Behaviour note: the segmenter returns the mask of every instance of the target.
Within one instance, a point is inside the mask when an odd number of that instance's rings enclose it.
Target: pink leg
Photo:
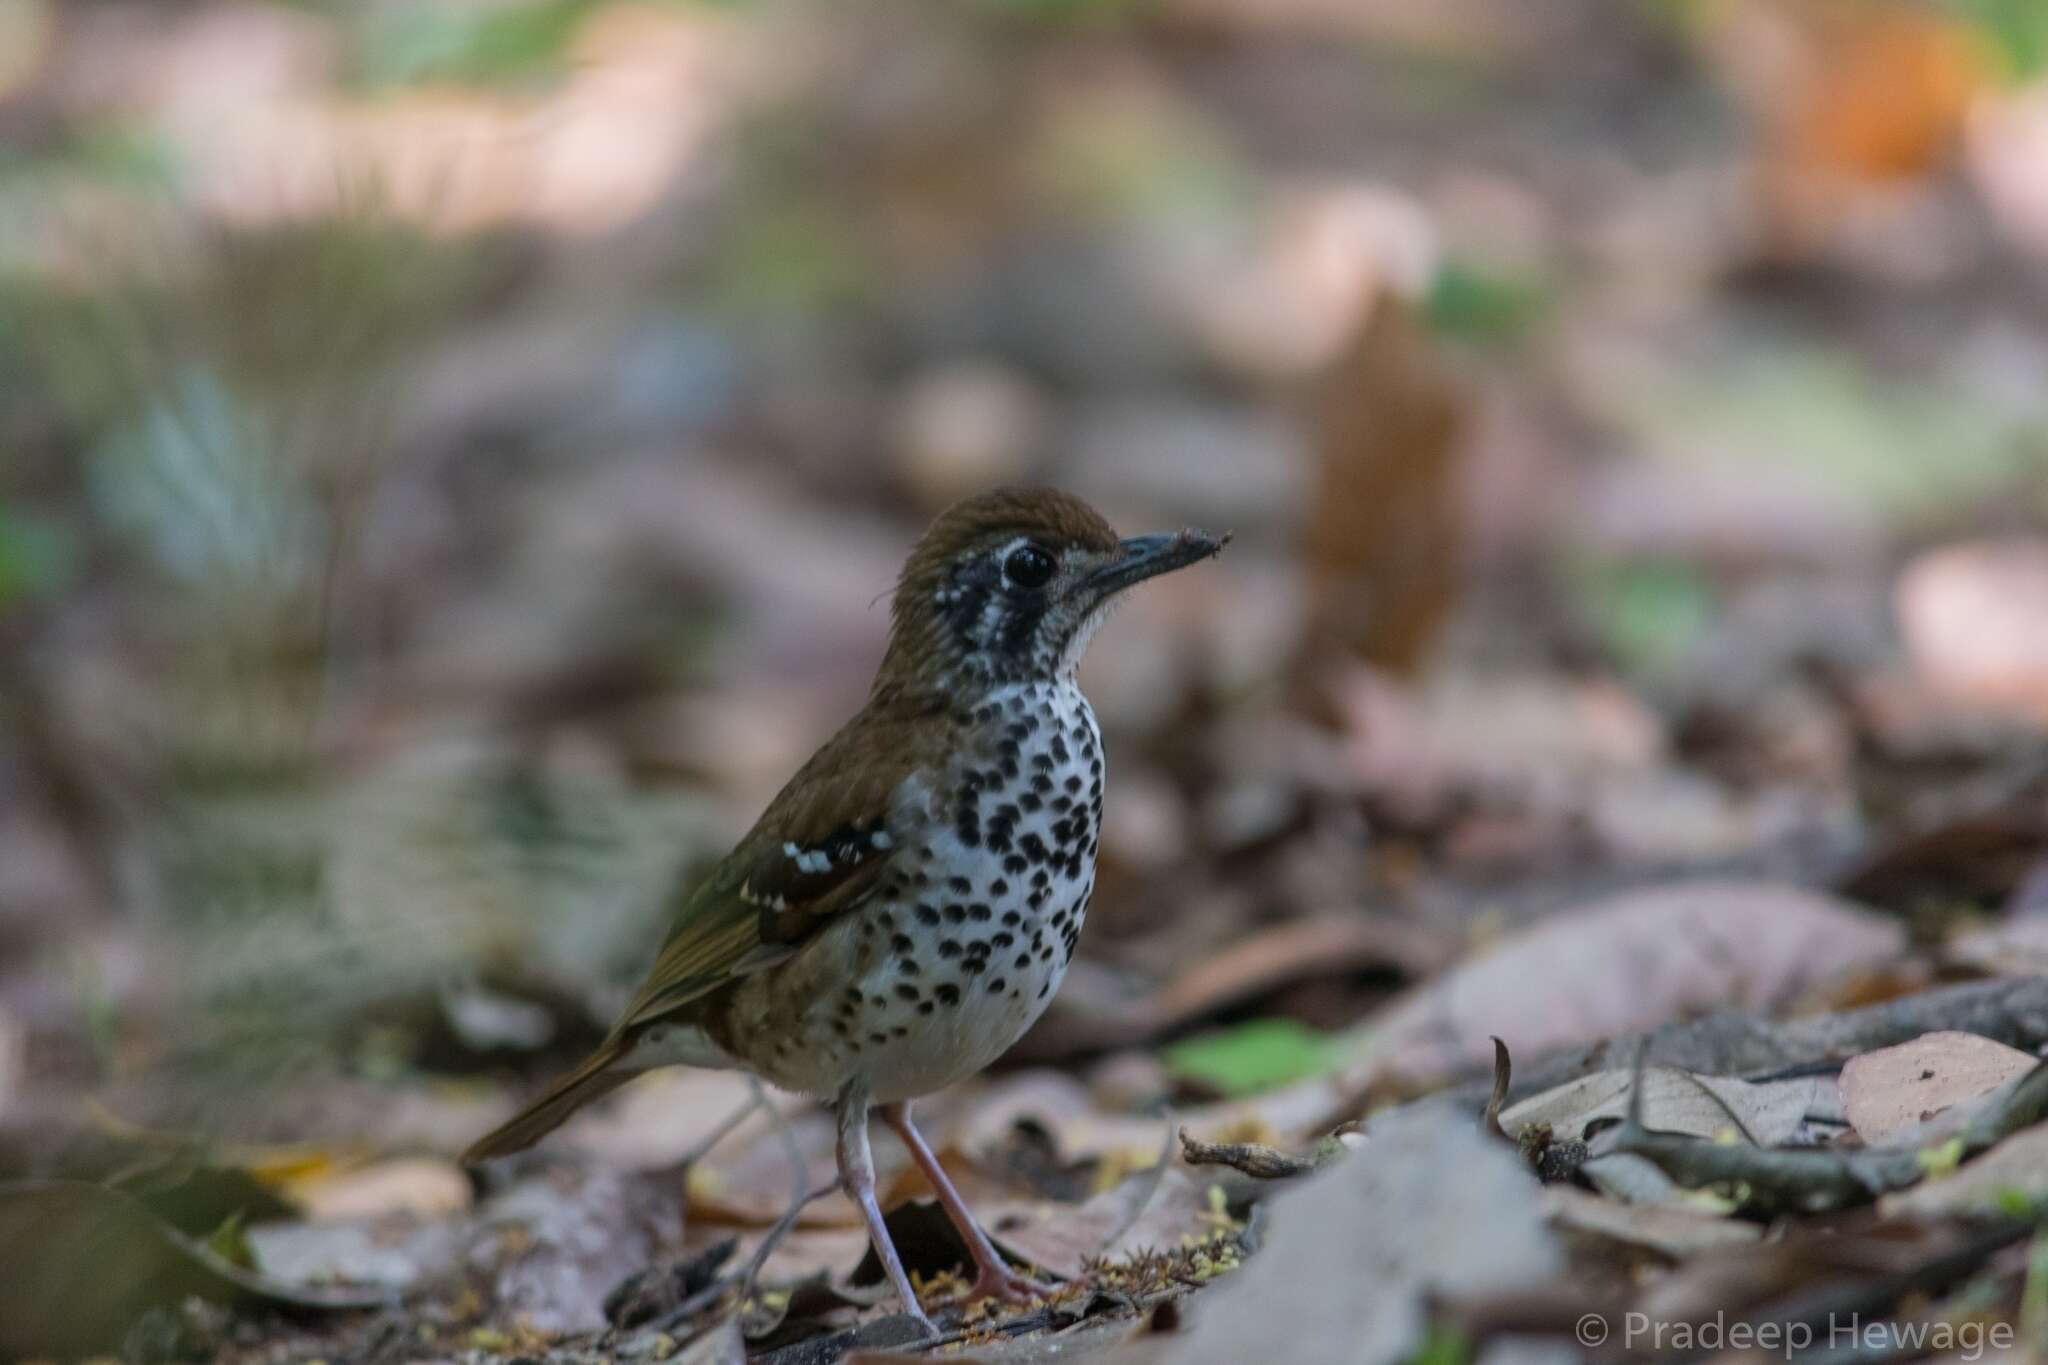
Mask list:
[[[1055,1289],[1015,1272],[1004,1260],[981,1229],[942,1166],[912,1122],[907,1102],[877,1106],[877,1112],[902,1142],[935,1191],[942,1207],[968,1246],[978,1274],[969,1295],[970,1301],[993,1296],[1012,1302],[1026,1302],[1055,1293]]]
[[[867,1128],[868,1107],[865,1093],[850,1087],[840,1095],[836,1105],[838,1134],[837,1157],[843,1188],[860,1210],[878,1256],[907,1313],[921,1325],[929,1335],[938,1336],[937,1330],[923,1311],[884,1222],[875,1194],[875,1181]]]

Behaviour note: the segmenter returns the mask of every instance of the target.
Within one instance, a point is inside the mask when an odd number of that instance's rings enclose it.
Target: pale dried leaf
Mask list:
[[[1269,1242],[1261,1254],[1194,1305],[1195,1329],[1166,1355],[1180,1365],[1221,1365],[1273,1358],[1275,1342],[1284,1342],[1289,1360],[1341,1360],[1363,1365],[1406,1359],[1421,1345],[1426,1327],[1425,1300],[1431,1295],[1476,1297],[1525,1290],[1548,1282],[1561,1269],[1560,1253],[1543,1217],[1539,1186],[1512,1151],[1481,1134],[1470,1116],[1447,1106],[1425,1104],[1383,1116],[1370,1125],[1366,1146],[1327,1172],[1275,1197]],[[1331,1267],[1343,1267],[1344,1291],[1332,1292]]]
[[[1942,1031],[1854,1057],[1845,1064],[1838,1079],[1842,1103],[1850,1123],[1868,1144],[1874,1145],[1932,1119],[1955,1106],[1978,1099],[2034,1066],[2036,1060],[2027,1053],[1975,1034]]]
[[[1397,1003],[1365,1032],[1359,1060],[1366,1068],[1425,1078],[1488,1063],[1494,1035],[1505,1039],[1518,1057],[1656,1026],[1672,1018],[1720,1010],[1774,1011],[1827,980],[1889,961],[1904,951],[1901,927],[1837,898],[1768,882],[1705,880],[1625,892],[1517,934]]]

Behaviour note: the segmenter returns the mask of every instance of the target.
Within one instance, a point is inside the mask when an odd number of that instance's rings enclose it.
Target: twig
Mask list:
[[[1337,1132],[1325,1136],[1305,1155],[1295,1155],[1262,1143],[1211,1143],[1192,1137],[1184,1127],[1179,1132],[1183,1158],[1190,1166],[1223,1165],[1255,1179],[1265,1180],[1294,1178],[1315,1172],[1346,1151]]]
[[[1935,1167],[1965,1161],[2048,1114],[2048,1063],[2041,1063],[1986,1102],[1959,1137],[1930,1149],[1881,1149],[1847,1152],[1772,1149],[1727,1145],[1689,1135],[1652,1131],[1642,1126],[1642,1078],[1647,1046],[1638,1047],[1627,1116],[1610,1150],[1645,1157],[1681,1186],[1740,1185],[1752,1206],[1766,1212],[1830,1212],[1866,1204],[1881,1195],[1917,1184]]]
[[[1972,983],[1930,990],[1860,1009],[1779,1021],[1729,1013],[1667,1025],[1649,1032],[1624,1035],[1586,1046],[1555,1050],[1522,1061],[1511,1099],[1538,1093],[1598,1071],[1626,1065],[1635,1048],[1649,1043],[1661,1064],[1703,1074],[1754,1077],[1843,1059],[1940,1030],[1971,1032],[2031,1053],[2048,1044],[2048,977],[2024,977]],[[1450,1091],[1448,1097],[1479,1112],[1491,1086],[1476,1080]],[[1349,1100],[1344,1114],[1356,1112]]]

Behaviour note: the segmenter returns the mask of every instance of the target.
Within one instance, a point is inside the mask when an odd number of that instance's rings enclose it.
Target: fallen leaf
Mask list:
[[[1927,1180],[1912,1188],[1883,1196],[1877,1207],[1884,1217],[1922,1217],[1944,1214],[1999,1214],[2028,1216],[2048,1198],[2048,1126],[2038,1126],[2013,1135],[1945,1177]]]
[[[1304,546],[1314,592],[1315,636],[1318,642],[1405,675],[1419,666],[1460,590],[1465,511],[1459,485],[1469,398],[1432,337],[1405,301],[1389,290],[1375,299],[1326,379],[1317,430],[1317,479]]]
[[[1846,1062],[1838,1078],[1842,1104],[1850,1123],[1869,1145],[1878,1145],[1893,1135],[1915,1127],[1956,1106],[1986,1095],[2007,1081],[2032,1069],[2036,1061],[2030,1054],[1975,1034],[1942,1030],[1903,1043],[1859,1055]]]
[[[1927,552],[1910,564],[1898,579],[1895,600],[1902,639],[1915,665],[1938,690],[1962,702],[2012,708],[2048,725],[2048,540],[2032,538],[1955,544]]]
[[[354,1170],[326,1174],[288,1187],[288,1193],[308,1218],[316,1219],[374,1218],[398,1213],[435,1218],[467,1209],[473,1200],[469,1179],[452,1163],[432,1157],[397,1158]]]
[[[1424,1341],[1429,1296],[1474,1297],[1532,1289],[1557,1275],[1563,1259],[1545,1221],[1538,1185],[1511,1150],[1481,1134],[1471,1116],[1447,1105],[1424,1103],[1374,1118],[1363,1150],[1274,1197],[1268,1243],[1258,1256],[1191,1305],[1194,1328],[1164,1355],[1178,1365],[1232,1365],[1275,1358],[1276,1342],[1287,1359],[1372,1365],[1409,1358]],[[1333,1293],[1332,1268],[1343,1270],[1342,1291]]]
[[[1567,1185],[1550,1185],[1542,1190],[1542,1204],[1553,1230],[1604,1239],[1678,1259],[1712,1248],[1748,1244],[1760,1239],[1763,1229],[1756,1223],[1726,1218],[1694,1209],[1657,1204],[1628,1204]]]
[[[131,1323],[149,1308],[174,1306],[193,1296],[227,1304],[262,1304],[306,1310],[346,1310],[379,1306],[389,1301],[385,1290],[301,1286],[233,1265],[160,1221],[139,1202],[120,1192],[81,1182],[18,1182],[0,1186],[0,1358],[79,1357],[116,1348]]]
[[[1793,1138],[1818,1099],[1824,1098],[1833,1085],[1827,1076],[1757,1084],[1730,1077],[1697,1076],[1667,1068],[1650,1068],[1643,1073],[1642,1123],[1649,1129],[1711,1137],[1734,1128],[1737,1123],[1758,1145],[1777,1146]],[[1500,1115],[1502,1127],[1512,1137],[1534,1124],[1546,1124],[1556,1135],[1591,1141],[1604,1126],[1616,1125],[1627,1114],[1633,1073],[1623,1070],[1607,1070],[1590,1075],[1514,1104]]]
[[[1946,956],[1952,961],[1996,976],[2048,976],[2048,920],[2032,918],[2022,922],[1966,934],[1948,945]]]
[[[540,1178],[524,1180],[485,1202],[477,1211],[475,1227],[510,1235],[519,1249],[498,1268],[494,1292],[499,1304],[540,1332],[563,1333],[598,1330],[606,1325],[603,1305],[613,1287],[652,1261],[676,1223],[675,1204],[665,1199],[659,1179],[591,1169],[572,1181]]]
[[[1067,1280],[1080,1276],[1085,1261],[1097,1257],[1114,1261],[1139,1250],[1177,1248],[1190,1236],[1200,1236],[1209,1230],[1208,1183],[1180,1166],[1143,1170],[1076,1208],[1045,1203],[1004,1205],[987,1211],[987,1229],[1005,1250]]]
[[[1396,1003],[1362,1029],[1355,1063],[1369,1076],[1383,1072],[1424,1080],[1491,1063],[1493,1036],[1504,1038],[1518,1057],[1654,1026],[1682,1015],[1729,1009],[1769,1012],[1782,1007],[1831,978],[1891,960],[1905,948],[1901,927],[1837,898],[1775,883],[1703,880],[1625,892],[1575,911],[1564,911],[1498,945]]]

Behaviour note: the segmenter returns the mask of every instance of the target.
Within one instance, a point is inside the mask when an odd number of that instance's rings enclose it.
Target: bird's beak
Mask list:
[[[1219,535],[1195,529],[1187,529],[1177,533],[1140,536],[1121,541],[1114,557],[1087,575],[1082,584],[1096,601],[1101,601],[1139,582],[1217,555],[1231,538],[1229,532]]]

